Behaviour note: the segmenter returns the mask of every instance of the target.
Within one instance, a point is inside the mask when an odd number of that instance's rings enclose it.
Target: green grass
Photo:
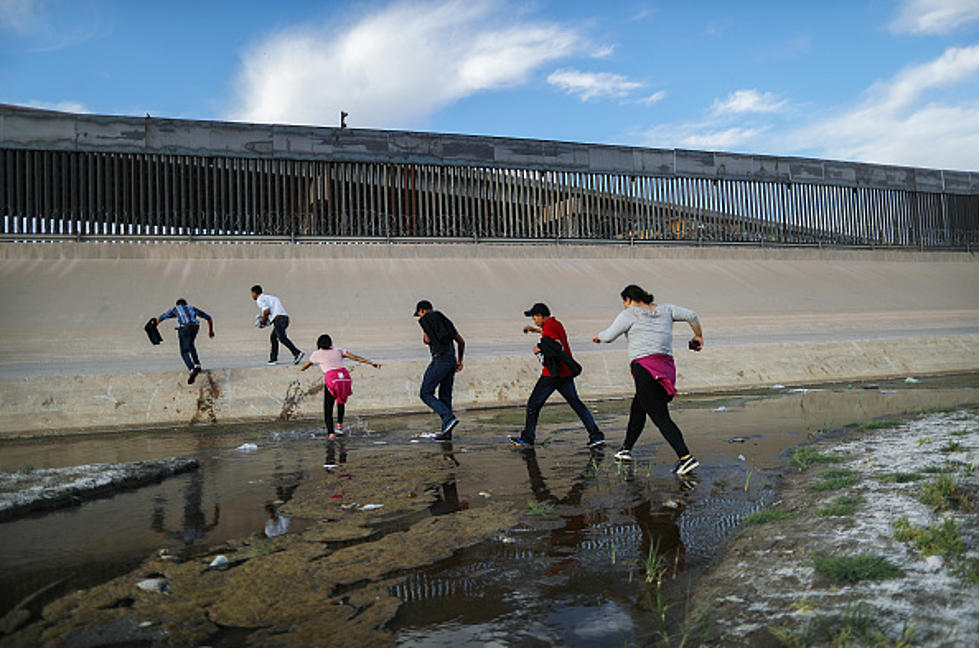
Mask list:
[[[926,475],[920,472],[892,472],[880,476],[881,481],[889,483],[908,483],[918,481],[926,478]]]
[[[950,434],[954,436],[965,436],[976,432],[978,431],[974,429],[972,430],[959,430],[951,432]]]
[[[973,584],[979,585],[979,559],[970,558],[961,561],[955,568],[955,572]]]
[[[761,524],[778,520],[789,519],[796,517],[796,513],[785,511],[781,511],[773,509],[766,509],[749,514],[743,518],[743,523],[747,525],[756,524]]]
[[[861,497],[857,496],[844,496],[835,498],[832,504],[816,510],[815,515],[823,517],[848,517],[853,515],[856,511],[858,507],[865,500]]]
[[[873,421],[862,423],[850,423],[845,427],[854,428],[865,431],[873,430],[888,429],[896,427],[902,424],[900,421],[892,420],[881,420],[877,421]]]
[[[957,441],[950,440],[943,446],[938,451],[945,452],[959,452],[963,451],[961,444]]]
[[[828,455],[822,454],[808,447],[799,447],[795,448],[789,461],[790,465],[794,466],[802,470],[816,464],[820,464],[837,463],[843,461],[842,457]]]
[[[850,556],[818,556],[813,558],[812,565],[816,572],[833,580],[845,583],[854,583],[866,580],[883,580],[903,575],[903,571],[895,564],[880,556],[863,554]]]
[[[956,556],[964,552],[965,546],[953,518],[947,518],[937,525],[933,526],[918,527],[911,525],[906,517],[900,517],[892,523],[895,538],[902,542],[910,542],[923,555]]]
[[[920,491],[919,498],[921,502],[937,511],[952,510],[971,512],[973,508],[968,496],[949,474],[941,474],[933,480],[922,486]]]
[[[822,479],[811,485],[810,489],[816,491],[823,491],[838,490],[851,487],[859,483],[861,478],[857,472],[844,469],[834,469],[825,471],[821,475]]]
[[[528,504],[530,514],[541,516],[549,516],[555,513],[555,507],[545,502],[529,501]]]
[[[916,631],[915,626],[906,624],[902,628],[900,636],[893,640],[888,637],[885,629],[877,619],[874,611],[863,603],[846,609],[842,618],[819,615],[812,618],[798,631],[787,628],[769,628],[769,632],[786,648],[804,648],[815,645],[839,648],[850,648],[854,646],[864,646],[876,648],[911,648]]]
[[[26,464],[20,468],[18,472],[21,474],[27,475],[34,472],[35,468],[32,464]]]
[[[950,464],[946,464],[941,466],[930,466],[922,468],[920,472],[930,474],[948,474],[953,473],[957,470],[955,466]]]

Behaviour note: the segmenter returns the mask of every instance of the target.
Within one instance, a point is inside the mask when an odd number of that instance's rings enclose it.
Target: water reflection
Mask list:
[[[153,500],[153,509],[150,526],[153,531],[170,538],[182,541],[186,545],[191,545],[205,538],[209,532],[218,526],[220,518],[220,505],[215,503],[212,514],[212,520],[209,524],[203,509],[203,494],[204,476],[202,472],[196,471],[190,474],[184,493],[183,519],[180,530],[167,530],[166,525],[166,498],[158,494]]]
[[[347,462],[347,450],[343,439],[329,439],[326,443],[326,452],[323,467],[328,470],[333,469]]]

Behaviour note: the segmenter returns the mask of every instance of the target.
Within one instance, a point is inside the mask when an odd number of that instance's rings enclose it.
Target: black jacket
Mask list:
[[[153,345],[157,345],[161,343],[163,339],[162,335],[159,333],[155,319],[150,319],[144,327],[144,329],[150,341]]]
[[[552,377],[560,377],[560,365],[563,364],[571,371],[571,378],[578,376],[582,370],[581,365],[574,360],[563,348],[560,342],[548,337],[542,337],[539,342],[538,346],[543,357],[543,365],[547,368]]]

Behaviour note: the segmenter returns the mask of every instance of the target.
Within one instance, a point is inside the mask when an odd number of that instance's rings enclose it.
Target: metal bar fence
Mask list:
[[[881,246],[970,249],[979,243],[979,199],[977,195],[769,181],[581,172],[447,165],[257,159],[213,156],[7,149],[0,152],[0,221],[4,238],[37,239],[71,236],[78,238],[123,237],[249,240],[270,237],[292,240],[329,239],[400,239],[673,241],[756,244]]]

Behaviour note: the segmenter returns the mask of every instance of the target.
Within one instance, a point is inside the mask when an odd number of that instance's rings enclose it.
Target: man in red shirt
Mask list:
[[[604,435],[599,429],[591,413],[577,395],[571,370],[565,362],[548,357],[543,359],[546,364],[558,368],[556,377],[548,366],[544,366],[541,374],[529,398],[526,408],[526,417],[524,429],[519,436],[509,436],[510,441],[519,447],[532,448],[535,442],[535,432],[540,411],[547,399],[555,391],[559,391],[581,420],[589,435],[588,448],[598,448],[605,444]],[[542,355],[542,347],[557,347],[547,343],[550,339],[560,345],[559,353],[563,351],[571,362],[571,352],[564,327],[556,318],[552,317],[547,304],[537,303],[523,314],[532,318],[536,326],[524,326],[524,333],[534,332],[541,334],[541,343],[533,349],[535,354]]]

